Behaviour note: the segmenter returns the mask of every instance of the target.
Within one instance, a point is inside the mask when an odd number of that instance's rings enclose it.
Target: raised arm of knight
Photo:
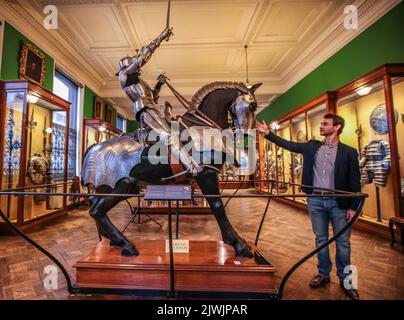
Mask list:
[[[148,45],[147,46],[142,48],[140,52],[134,58],[131,63],[126,69],[126,73],[129,74],[134,74],[139,72],[141,67],[147,63],[150,59],[155,50],[157,49],[164,40],[168,41],[172,33],[172,29],[166,28],[163,32]]]

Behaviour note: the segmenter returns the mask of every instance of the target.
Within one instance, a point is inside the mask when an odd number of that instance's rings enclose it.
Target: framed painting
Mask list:
[[[109,107],[108,106],[106,113],[106,119],[105,121],[111,124],[112,124],[113,113],[113,109]]]
[[[93,113],[94,119],[97,119],[102,120],[103,109],[104,105],[103,100],[96,96],[94,100],[94,115]]]
[[[42,86],[45,78],[46,70],[46,58],[44,54],[37,48],[29,43],[24,42],[22,48],[20,56],[19,75],[20,79],[28,79]]]

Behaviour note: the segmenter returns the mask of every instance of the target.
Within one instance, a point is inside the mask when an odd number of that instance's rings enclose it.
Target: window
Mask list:
[[[70,178],[77,175],[78,151],[77,145],[78,145],[78,101],[78,85],[71,80],[59,70],[56,70],[55,72],[53,92],[60,97],[70,102],[71,106],[69,118],[69,135],[68,158],[68,177]],[[57,160],[61,161],[64,159],[59,159]]]
[[[123,117],[118,114],[116,120],[116,128],[123,132],[126,132],[126,121]]]

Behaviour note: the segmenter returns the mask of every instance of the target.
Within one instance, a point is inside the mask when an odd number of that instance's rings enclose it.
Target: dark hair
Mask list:
[[[338,134],[339,136],[342,132],[344,128],[345,124],[345,120],[340,116],[334,114],[328,113],[324,115],[324,119],[332,119],[333,121],[333,125],[339,125],[341,126],[339,130],[338,129]]]

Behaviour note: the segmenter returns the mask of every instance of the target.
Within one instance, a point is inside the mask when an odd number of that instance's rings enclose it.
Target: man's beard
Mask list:
[[[328,136],[332,134],[332,132],[328,132],[322,131],[324,132],[320,131],[320,135],[323,136]]]

